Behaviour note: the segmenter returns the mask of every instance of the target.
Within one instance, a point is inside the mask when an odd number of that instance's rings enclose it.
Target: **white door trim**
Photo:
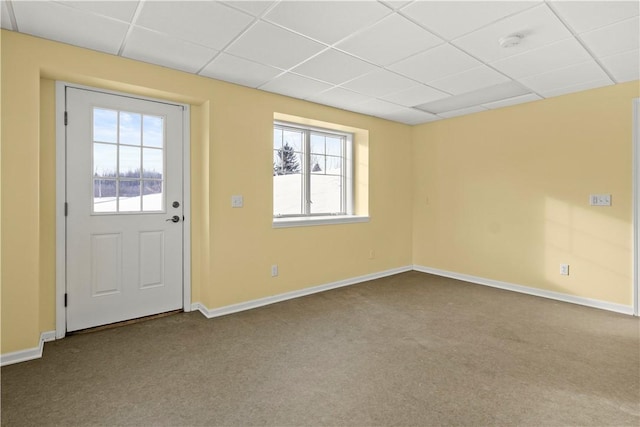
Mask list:
[[[632,176],[633,182],[632,186],[633,190],[633,308],[635,317],[640,315],[640,219],[640,120],[640,98],[634,98],[633,103],[633,172]]]
[[[56,338],[63,338],[66,333],[66,311],[64,302],[66,289],[66,229],[65,212],[66,190],[66,126],[64,126],[64,117],[66,101],[65,96],[65,87],[71,87],[104,93],[175,105],[183,108],[183,214],[185,219],[183,223],[183,267],[182,271],[183,283],[183,311],[191,311],[191,225],[190,174],[190,110],[188,104],[177,103],[124,93],[57,81],[56,86],[56,242],[56,300],[55,304],[56,320]]]

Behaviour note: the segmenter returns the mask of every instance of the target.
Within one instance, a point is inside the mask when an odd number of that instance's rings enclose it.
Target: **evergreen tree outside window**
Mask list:
[[[273,218],[352,215],[352,135],[327,129],[322,129],[275,121],[273,131]]]

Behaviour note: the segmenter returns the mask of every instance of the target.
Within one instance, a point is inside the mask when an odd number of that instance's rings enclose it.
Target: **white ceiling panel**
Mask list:
[[[489,109],[495,109],[524,103],[539,100],[543,98],[535,94],[527,94],[525,95],[518,96],[502,100],[484,104],[482,106]]]
[[[328,44],[332,44],[342,39],[357,30],[374,23],[393,11],[380,3],[371,1],[282,1],[264,17],[269,21],[293,30],[299,33]]]
[[[224,3],[230,5],[230,6],[244,11],[256,17],[260,16],[262,14],[274,4],[274,1],[262,0],[255,1],[247,0],[241,0],[235,1],[224,1]]]
[[[72,7],[85,10],[93,13],[110,17],[130,23],[133,17],[139,2],[137,1],[122,0],[118,1],[88,1],[60,1],[59,3]]]
[[[202,70],[201,75],[250,87],[255,88],[267,82],[283,71],[266,65],[260,64],[224,53],[222,53]]]
[[[259,88],[259,89],[302,99],[312,97],[330,88],[330,85],[314,80],[290,73],[287,73],[272,80]]]
[[[347,109],[352,106],[370,99],[370,97],[339,87],[335,87],[326,91],[308,98],[311,101],[340,108]]]
[[[446,39],[451,40],[494,22],[499,19],[529,8],[541,2],[539,1],[492,1],[488,2],[472,1],[417,1],[401,10],[402,14],[407,16]]]
[[[412,0],[407,1],[397,0],[382,0],[380,1],[395,10],[398,10],[409,4]]]
[[[572,36],[566,27],[544,3],[535,7],[476,31],[454,41],[454,44],[483,61],[490,62],[525,52]],[[525,36],[519,45],[503,49],[499,44],[499,39],[516,33]]]
[[[19,1],[12,3],[19,30],[25,33],[61,42],[114,54],[118,52],[128,29],[128,25],[122,22],[52,2],[43,2]]]
[[[160,65],[192,73],[195,73],[211,60],[217,51],[169,36],[165,34],[155,32],[143,28],[135,27],[132,31],[124,48],[123,56],[129,58]]]
[[[383,99],[403,106],[410,107],[430,102],[439,99],[445,98],[450,95],[425,85],[419,84],[408,89],[407,89],[392,93],[381,97]]]
[[[592,59],[590,55],[578,41],[573,38],[570,38],[535,49],[529,50],[523,53],[496,61],[491,64],[492,66],[513,78],[517,79],[546,72],[554,69],[561,68]]]
[[[555,9],[563,20],[577,33],[582,33],[626,19],[634,16],[638,16],[640,12],[640,2],[631,0],[623,1],[592,1],[554,1],[550,3],[553,9]]]
[[[9,10],[6,2],[2,1],[0,5],[0,25],[2,28],[15,31],[15,30],[12,23],[10,19]]]
[[[342,85],[343,87],[369,96],[380,97],[389,93],[395,92],[415,86],[416,82],[404,77],[383,69],[381,69],[355,79]]]
[[[337,85],[361,75],[372,71],[377,67],[347,54],[331,49],[330,49],[310,59],[292,70],[293,72]]]
[[[490,68],[484,65],[479,67],[474,68],[455,74],[443,78],[429,83],[429,85],[442,91],[457,95],[469,92],[509,81],[510,79]]]
[[[440,113],[437,115],[444,118],[451,118],[480,112],[488,110],[481,106],[473,106],[475,107],[470,107],[458,110],[451,111]]]
[[[253,17],[216,2],[206,1],[191,1],[187,2],[173,1],[146,1],[137,20],[136,25],[162,32],[172,36],[218,50],[222,49],[253,21]]]
[[[640,17],[634,17],[587,33],[581,34],[580,37],[586,44],[589,49],[598,57],[608,56],[636,49],[640,46]]]
[[[279,68],[288,69],[323,50],[326,46],[278,27],[264,22],[258,22],[226,49],[228,53],[239,56],[261,63],[274,66]]]
[[[353,111],[359,112],[365,114],[372,115],[376,116],[387,115],[398,112],[406,108],[389,102],[377,99],[372,99],[355,105],[352,107]]]
[[[371,27],[351,37],[337,45],[338,48],[370,61],[384,66],[405,58],[411,55],[435,46],[444,42],[443,40],[395,13]]]
[[[547,97],[553,97],[576,92],[607,86],[613,84],[609,78],[603,78],[595,80],[584,82],[577,84],[556,89],[549,90],[540,92],[542,96]]]
[[[613,76],[618,83],[634,80],[640,80],[640,50],[633,50],[621,54],[605,57],[601,59],[602,63]]]
[[[480,62],[458,49],[448,44],[444,44],[413,56],[390,66],[389,69],[423,83],[428,83],[448,75],[458,73],[480,66]]]
[[[380,116],[389,120],[400,122],[405,124],[412,125],[440,120],[440,117],[429,113],[414,109],[410,108],[405,108],[389,113],[384,113],[380,115]]]
[[[544,95],[544,93],[580,84],[599,80],[608,79],[606,73],[599,67],[595,61],[591,60],[578,64],[525,78],[519,80],[520,82],[534,91]]]

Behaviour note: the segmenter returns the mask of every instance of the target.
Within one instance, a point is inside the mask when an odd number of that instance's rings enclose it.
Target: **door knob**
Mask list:
[[[180,221],[180,217],[177,215],[175,215],[170,218],[166,219],[166,221],[171,221],[175,223],[179,222]]]

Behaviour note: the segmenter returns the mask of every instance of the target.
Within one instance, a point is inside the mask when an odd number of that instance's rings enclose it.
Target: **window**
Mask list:
[[[352,175],[353,165],[352,142],[353,138],[351,134],[337,131],[282,122],[274,122],[273,131],[273,218],[344,216],[353,214],[353,184]]]

